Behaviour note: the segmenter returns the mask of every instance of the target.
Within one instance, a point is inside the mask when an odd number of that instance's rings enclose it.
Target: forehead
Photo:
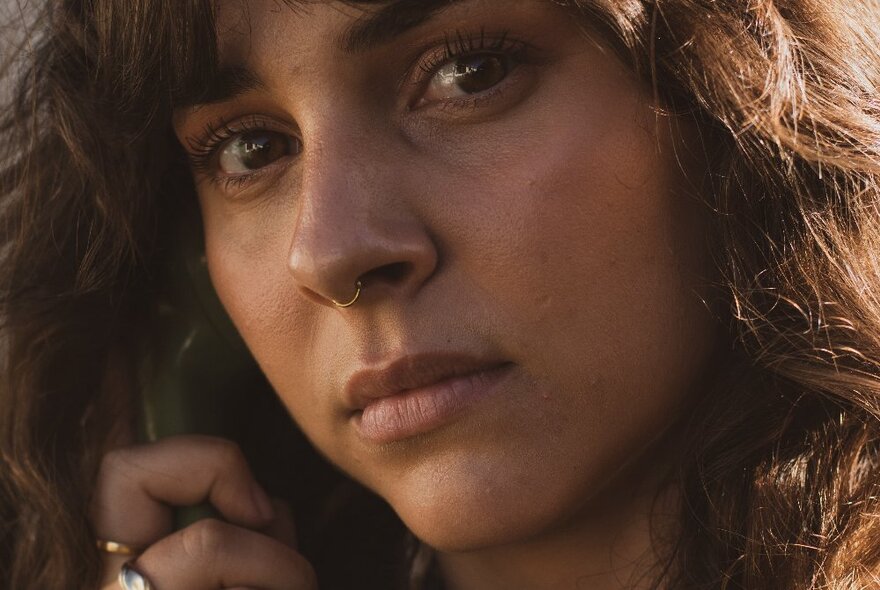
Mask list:
[[[304,28],[318,26],[324,29],[336,25],[340,30],[331,40],[347,52],[357,52],[368,48],[384,38],[396,36],[427,21],[436,13],[454,5],[487,3],[476,0],[245,0],[221,0],[217,5],[217,29],[220,45],[228,50],[234,45],[245,42],[259,32],[274,31],[281,33],[282,29],[299,26]]]
[[[585,3],[568,0],[220,0],[217,5],[217,29],[222,61],[228,61],[240,56],[234,55],[253,48],[253,36],[273,37],[276,43],[293,40],[305,44],[310,42],[309,33],[313,31],[321,42],[334,45],[346,53],[362,53],[422,25],[436,15],[454,8],[456,13],[465,16],[469,10],[492,9],[514,11],[529,4],[545,4],[557,7],[573,7]]]

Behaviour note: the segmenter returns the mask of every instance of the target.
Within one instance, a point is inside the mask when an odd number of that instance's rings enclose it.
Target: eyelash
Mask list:
[[[504,30],[496,35],[488,36],[485,28],[481,28],[478,35],[468,35],[459,30],[452,35],[447,35],[444,39],[443,51],[430,54],[418,64],[419,73],[414,81],[414,85],[421,85],[432,79],[444,65],[466,56],[482,54],[493,54],[503,56],[510,60],[514,68],[530,61],[530,45],[523,41],[508,39],[510,31]],[[498,95],[503,91],[502,85],[479,95],[446,100],[442,106],[443,110],[455,109],[472,110],[482,102]]]
[[[509,31],[503,31],[496,37],[487,37],[484,27],[477,36],[473,35],[467,36],[460,31],[456,31],[453,36],[447,35],[444,40],[444,52],[431,55],[422,61],[418,66],[422,73],[418,80],[421,81],[434,75],[445,64],[465,56],[482,53],[493,53],[506,55],[516,62],[526,61],[526,54],[529,47],[525,42],[508,39]]]
[[[247,174],[233,175],[216,174],[213,170],[219,152],[228,141],[240,135],[253,131],[272,130],[276,127],[267,119],[258,115],[251,115],[232,124],[224,118],[207,124],[199,135],[187,139],[188,147],[187,153],[193,170],[202,173],[213,183],[222,183],[224,189],[241,188],[261,175],[265,168]],[[436,75],[442,66],[466,56],[484,53],[493,53],[510,59],[514,69],[518,66],[529,61],[529,43],[508,39],[509,31],[505,30],[496,35],[488,36],[484,27],[478,35],[466,34],[459,30],[444,38],[443,50],[422,58],[418,65],[414,85],[422,85]],[[448,99],[443,103],[442,109],[473,109],[481,102],[499,95],[504,88],[496,88],[483,94],[462,98]]]
[[[188,154],[193,169],[200,172],[210,171],[220,148],[229,140],[239,135],[254,131],[270,129],[269,122],[259,115],[252,115],[236,122],[234,127],[227,119],[222,119],[206,124],[201,133],[197,136],[188,138],[187,142],[189,147]]]

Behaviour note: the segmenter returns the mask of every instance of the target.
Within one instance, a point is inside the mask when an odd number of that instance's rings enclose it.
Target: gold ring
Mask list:
[[[362,287],[362,282],[357,280],[356,285],[356,292],[353,298],[347,303],[341,303],[335,300],[331,300],[337,307],[342,308],[346,308],[352,306],[358,299],[360,295]]]
[[[96,542],[97,548],[106,553],[118,555],[133,556],[139,555],[143,552],[142,548],[107,540],[97,539]]]

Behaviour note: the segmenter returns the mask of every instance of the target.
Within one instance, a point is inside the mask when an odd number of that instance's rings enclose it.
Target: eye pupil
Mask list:
[[[457,86],[465,93],[472,94],[484,91],[494,86],[502,81],[508,73],[508,65],[501,55],[476,55],[459,59],[454,66],[453,78]]]

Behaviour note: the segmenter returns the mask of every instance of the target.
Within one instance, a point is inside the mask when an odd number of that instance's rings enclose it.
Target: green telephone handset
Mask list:
[[[142,394],[139,438],[145,442],[176,434],[193,433],[232,437],[235,430],[236,409],[247,398],[240,393],[248,387],[248,379],[258,372],[256,364],[223,308],[210,283],[204,252],[200,220],[190,220],[185,217],[172,232],[168,254],[161,271],[147,339],[140,357],[139,377]],[[179,509],[175,515],[175,527],[179,529],[199,519],[217,515],[208,504]]]

